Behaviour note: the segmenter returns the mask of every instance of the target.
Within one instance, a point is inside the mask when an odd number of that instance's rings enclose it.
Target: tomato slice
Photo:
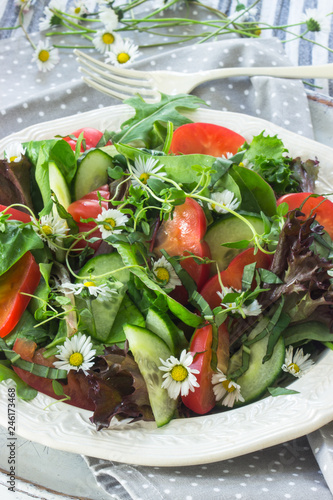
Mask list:
[[[242,285],[242,281],[243,271],[245,266],[254,262],[258,263],[255,267],[260,268],[269,269],[272,261],[272,256],[259,251],[254,255],[254,248],[249,248],[239,254],[232,260],[227,268],[220,272],[220,278],[224,286],[240,290]],[[220,297],[217,295],[217,291],[221,291],[221,288],[218,275],[217,273],[204,285],[200,292],[211,308],[212,309],[219,306],[221,301]]]
[[[78,138],[83,131],[83,136],[85,140],[85,150],[82,143],[80,152],[96,147],[101,138],[102,138],[103,134],[102,132],[94,128],[89,127],[85,127],[77,130],[69,134]],[[74,152],[76,148],[76,140],[75,140],[68,136],[63,138],[71,147]],[[110,140],[107,144],[111,144]]]
[[[80,232],[86,232],[95,228],[96,226],[95,222],[81,222],[81,219],[95,218],[102,212],[102,208],[108,209],[108,201],[102,201],[100,206],[97,192],[105,199],[109,199],[110,195],[108,185],[104,185],[79,199],[73,202],[67,209],[77,224]],[[87,244],[96,251],[101,244],[101,240],[93,243]],[[101,238],[101,233],[99,229],[96,229],[96,231],[90,234],[90,238],[94,237]],[[80,241],[76,246],[78,248],[82,248],[86,245],[84,241]]]
[[[21,293],[33,294],[39,283],[41,275],[39,267],[31,253],[27,252],[7,271],[0,277],[0,337],[4,337],[10,333],[19,321],[30,300],[30,296]]]
[[[30,215],[26,213],[11,207],[9,209],[7,206],[3,205],[0,204],[0,212],[5,211],[6,214],[10,214],[10,215],[9,219],[16,220],[26,223],[31,222],[31,220]]]
[[[230,129],[214,124],[197,122],[186,124],[181,126],[174,132],[170,148],[170,152],[176,154],[204,154],[219,157],[228,153],[235,154],[239,148],[244,144],[245,138]]]
[[[192,338],[189,349],[191,353],[195,354],[193,362],[189,367],[199,370],[199,374],[196,375],[199,386],[195,388],[194,392],[190,391],[187,396],[182,396],[182,400],[185,406],[198,414],[204,414],[210,411],[215,406],[216,402],[211,380],[214,372],[211,367],[212,350],[211,348],[213,337],[212,326],[210,324],[196,330]],[[224,324],[219,327],[218,334],[218,347],[217,351],[218,361],[217,367],[226,374],[229,357],[229,335],[226,327]]]
[[[176,206],[173,213],[173,218],[163,222],[157,233],[154,250],[158,254],[162,248],[171,256],[182,256],[189,255],[190,252],[199,257],[210,257],[210,252],[207,244],[203,239],[206,232],[207,225],[205,215],[201,206],[194,200],[187,197],[184,204]],[[209,275],[209,264],[200,264],[195,262],[193,258],[189,257],[180,262],[182,266],[196,282],[199,290],[207,280]]]
[[[316,219],[319,224],[322,225],[332,239],[333,239],[333,203],[329,200],[322,196],[316,197],[309,197],[300,210],[304,213],[306,218],[310,216],[311,211],[314,209],[314,213],[316,214]],[[284,195],[277,200],[277,206],[284,202],[288,204],[290,210],[297,209],[309,195],[314,193],[305,192],[300,193],[292,193]]]

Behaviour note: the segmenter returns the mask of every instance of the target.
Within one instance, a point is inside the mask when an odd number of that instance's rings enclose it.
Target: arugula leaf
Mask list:
[[[196,109],[201,104],[206,104],[202,99],[192,95],[182,94],[171,96],[161,93],[161,99],[158,103],[150,104],[146,103],[140,96],[136,96],[123,101],[127,104],[131,106],[135,109],[135,115],[121,125],[121,131],[117,133],[112,133],[112,143],[122,142],[127,143],[136,140],[141,140],[147,147],[151,147],[151,132],[152,128],[156,122],[162,122],[166,124],[170,121],[177,127],[184,124],[193,122],[179,113],[177,109]]]

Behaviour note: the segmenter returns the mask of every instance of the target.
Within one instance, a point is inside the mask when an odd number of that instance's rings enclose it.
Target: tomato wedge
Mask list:
[[[329,200],[322,196],[316,197],[309,197],[301,208],[302,213],[304,213],[306,218],[310,216],[312,209],[316,215],[316,219],[319,224],[322,225],[332,239],[333,239],[333,203]],[[288,203],[289,210],[298,209],[306,198],[313,193],[305,192],[300,193],[292,193],[284,195],[277,200],[277,206],[284,202]]]
[[[83,131],[83,135],[85,142],[85,150],[82,143],[80,152],[96,147],[101,138],[102,138],[103,134],[102,132],[94,128],[89,127],[85,127],[77,130],[69,134],[78,138]],[[71,147],[74,152],[76,148],[76,140],[68,136],[63,138]],[[107,144],[111,144],[110,140]]]
[[[10,215],[9,219],[16,220],[26,223],[31,222],[31,220],[30,215],[26,213],[11,207],[9,209],[7,206],[3,205],[0,204],[0,212],[5,211],[6,214],[10,214]]]
[[[190,252],[199,257],[210,257],[210,251],[207,243],[203,240],[206,230],[207,225],[205,215],[201,206],[194,200],[187,197],[184,204],[176,206],[173,213],[173,218],[163,222],[160,227],[157,233],[154,250],[158,254],[162,248],[171,256],[182,256],[189,255]],[[180,262],[182,266],[196,282],[199,290],[207,280],[209,275],[209,264],[200,264],[195,262],[193,258],[189,257]]]
[[[39,283],[41,275],[39,267],[31,253],[27,252],[7,271],[0,277],[0,337],[4,337],[10,333],[16,325],[30,301],[30,297],[22,293],[33,294]]]
[[[81,222],[81,219],[96,218],[102,212],[102,208],[108,209],[108,201],[102,201],[100,206],[97,192],[98,194],[98,191],[102,198],[109,199],[110,194],[108,185],[103,185],[98,189],[91,192],[84,196],[80,199],[73,202],[67,209],[77,224],[80,232],[86,232],[95,228],[96,226],[95,222]],[[102,241],[95,241],[97,242],[87,244],[96,251]],[[96,231],[90,234],[90,238],[95,237],[101,238],[101,233],[99,229],[96,229]],[[82,241],[77,244],[78,249],[85,246],[85,242]]]
[[[260,268],[269,269],[272,261],[272,256],[259,251],[254,255],[254,248],[249,248],[239,254],[232,260],[227,268],[220,272],[220,278],[224,286],[240,290],[242,285],[242,281],[243,271],[245,266],[254,262],[258,263],[255,267]],[[221,300],[216,292],[221,290],[218,274],[216,274],[204,285],[200,292],[209,305],[213,309],[220,305]]]
[[[244,144],[245,138],[230,129],[214,124],[197,122],[186,124],[181,126],[174,132],[170,148],[170,152],[176,154],[204,154],[219,157],[228,153],[235,154],[239,148]]]
[[[182,396],[182,400],[185,406],[198,414],[204,414],[210,411],[215,406],[216,402],[212,382],[212,376],[214,372],[211,367],[212,351],[211,347],[213,338],[212,325],[209,324],[195,331],[191,341],[189,349],[191,353],[195,354],[193,362],[189,367],[200,371],[196,376],[199,386],[195,388],[194,392],[190,391],[187,396]],[[219,336],[217,353],[218,359],[218,368],[225,373],[227,370],[229,355],[229,335],[226,327],[223,323],[219,328],[218,335]]]

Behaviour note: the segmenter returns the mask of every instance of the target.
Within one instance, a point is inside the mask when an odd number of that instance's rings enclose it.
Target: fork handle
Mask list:
[[[271,67],[247,67],[225,68],[214,69],[209,71],[203,71],[198,75],[197,73],[191,75],[196,82],[194,83],[193,88],[200,83],[221,78],[224,78],[236,76],[271,76],[276,77],[297,79],[302,78],[322,78],[333,79],[333,63],[329,63],[329,64],[309,66],[299,66]]]

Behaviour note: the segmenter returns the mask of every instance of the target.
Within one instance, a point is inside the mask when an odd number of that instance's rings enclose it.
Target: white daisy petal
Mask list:
[[[100,53],[104,54],[108,51],[110,51],[114,44],[116,44],[117,40],[119,39],[119,35],[118,35],[107,27],[103,28],[105,29],[98,30],[93,39],[93,43],[95,47]]]
[[[113,64],[118,66],[122,66],[127,65],[133,62],[136,58],[140,56],[140,52],[138,50],[138,46],[133,43],[129,40],[118,39],[115,44],[111,46],[111,50],[105,55],[107,56],[105,62]]]
[[[50,70],[54,68],[54,67],[59,61],[58,49],[49,46],[48,41],[39,41],[35,51],[32,58],[32,61],[37,63],[39,71],[45,72]]]
[[[58,354],[55,356],[60,360],[53,363],[55,368],[62,369],[68,371],[73,370],[77,371],[81,369],[86,375],[88,370],[94,363],[94,359],[96,352],[92,347],[91,339],[85,335],[79,333],[68,339],[67,338],[63,345],[58,347]]]
[[[132,170],[135,177],[132,180],[133,186],[137,187],[141,186],[140,182],[145,185],[150,177],[153,175],[165,176],[167,173],[159,171],[163,168],[163,164],[158,166],[158,160],[154,159],[150,156],[147,160],[140,156],[135,159],[134,166]]]
[[[228,209],[235,211],[239,207],[240,201],[235,197],[234,193],[227,189],[226,189],[221,192],[214,192],[211,196],[212,202],[208,203],[208,207],[210,210],[214,210],[219,213],[228,213]]]
[[[26,150],[25,149],[22,145],[21,143],[16,141],[9,144],[6,148],[4,154],[5,157],[8,162],[14,162],[16,163],[21,161],[22,159],[22,155],[24,155]]]
[[[235,402],[239,401],[244,402],[244,399],[241,394],[240,390],[240,386],[235,382],[227,378],[222,371],[218,369],[217,373],[212,374],[212,379],[213,389],[215,396],[217,402],[221,400],[221,404],[225,406],[232,407],[234,406]]]
[[[290,345],[286,350],[285,357],[285,361],[282,366],[282,370],[291,374],[297,378],[299,378],[309,371],[314,363],[312,360],[309,360],[310,354],[304,354],[303,348],[298,348],[293,355],[293,347],[294,346]]]
[[[112,31],[116,29],[118,24],[118,17],[114,10],[106,5],[102,5],[100,8],[99,14],[99,18],[101,22],[105,25],[106,29],[112,32]]]
[[[87,292],[91,296],[96,297],[96,300],[105,301],[111,299],[114,295],[118,293],[116,289],[111,287],[111,285],[109,282],[105,283],[96,284],[92,281],[87,281],[83,282],[75,283],[68,282],[61,284],[60,291],[66,295],[72,293],[75,295],[80,295],[83,291]]]
[[[165,288],[169,289],[173,289],[177,286],[180,286],[182,283],[171,264],[167,260],[163,255],[161,258],[154,262],[152,270],[154,274],[157,281],[162,284]]]
[[[322,13],[317,9],[307,8],[301,17],[301,22],[305,23],[309,31],[316,32],[322,31],[323,32],[329,32],[330,28],[330,17]]]
[[[159,359],[163,365],[159,367],[159,369],[166,372],[162,377],[164,380],[161,387],[167,389],[170,398],[177,399],[179,395],[186,396],[195,390],[195,387],[199,387],[195,374],[199,373],[199,371],[190,367],[193,361],[193,355],[184,349],[181,354],[179,360],[173,356],[171,356],[166,360]]]
[[[31,216],[32,226],[34,230],[42,240],[46,242],[51,250],[57,250],[57,247],[61,245],[64,237],[68,231],[68,227],[65,220],[60,218],[57,212],[53,214],[52,212],[49,214],[41,217],[39,221],[32,217]]]
[[[102,238],[105,239],[109,236],[113,234],[117,234],[121,233],[121,229],[115,229],[120,226],[125,226],[128,221],[128,215],[122,214],[119,210],[115,209],[108,209],[102,208],[102,212],[98,216],[96,219],[99,223],[99,229],[101,230]]]

